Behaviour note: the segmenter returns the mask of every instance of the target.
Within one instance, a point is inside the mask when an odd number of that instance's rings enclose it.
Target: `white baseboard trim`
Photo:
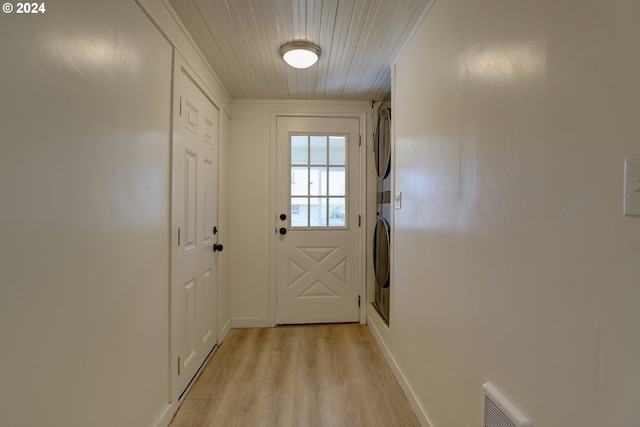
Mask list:
[[[383,354],[403,391],[406,396],[422,427],[434,427],[421,404],[418,400],[413,390],[409,384],[405,376],[392,355],[382,337],[379,330],[380,327],[386,327],[383,322],[375,311],[373,316],[369,312],[367,318],[367,323]]]
[[[270,323],[268,318],[237,318],[231,320],[231,328],[264,328],[271,327]]]
[[[152,426],[157,427],[168,427],[173,418],[176,411],[173,404],[169,402],[163,410],[156,423]]]
[[[179,400],[169,403],[162,414],[159,419],[154,425],[156,427],[168,427],[174,416],[189,392],[200,376],[219,347],[219,343],[216,344],[194,376],[194,377],[182,394]]]
[[[221,329],[220,331],[220,335],[218,338],[219,345],[224,340],[228,333],[231,329],[231,320],[228,320]]]

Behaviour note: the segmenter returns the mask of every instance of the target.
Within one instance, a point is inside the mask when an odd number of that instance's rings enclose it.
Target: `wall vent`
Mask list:
[[[492,384],[487,382],[483,385],[484,413],[484,422],[483,427],[533,427],[533,424]]]

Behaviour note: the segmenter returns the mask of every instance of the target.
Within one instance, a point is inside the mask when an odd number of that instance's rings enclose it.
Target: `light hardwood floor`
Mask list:
[[[354,427],[360,426],[373,427],[416,426],[420,425],[367,326],[353,324],[349,325],[320,325],[231,330],[183,402],[169,427],[311,427],[315,426]]]

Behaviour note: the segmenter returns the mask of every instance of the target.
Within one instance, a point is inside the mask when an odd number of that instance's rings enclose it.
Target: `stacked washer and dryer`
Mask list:
[[[376,130],[376,134],[374,138],[375,160],[377,175],[377,219],[374,234],[373,256],[376,286],[375,293],[375,304],[379,312],[387,323],[389,322],[390,306],[390,290],[391,282],[390,271],[391,205],[391,112],[390,108],[383,107],[379,109]]]

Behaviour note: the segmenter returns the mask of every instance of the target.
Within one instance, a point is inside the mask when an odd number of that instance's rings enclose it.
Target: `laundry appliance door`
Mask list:
[[[389,321],[389,315],[390,307],[389,303],[390,291],[390,229],[389,224],[385,218],[378,218],[375,229],[374,236],[374,266],[376,286],[375,301],[378,308],[387,322]]]

